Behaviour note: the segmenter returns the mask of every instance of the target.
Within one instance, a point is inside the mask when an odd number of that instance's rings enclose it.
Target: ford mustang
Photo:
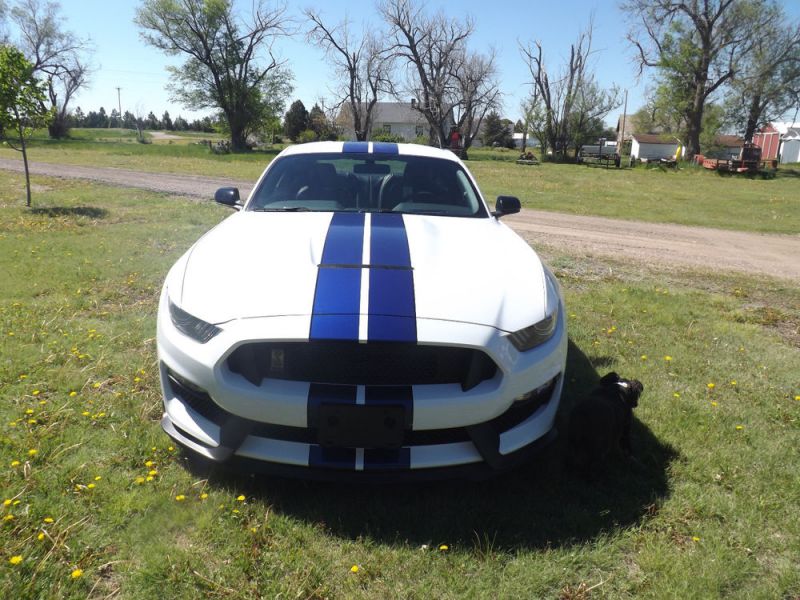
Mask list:
[[[519,199],[500,195],[490,211],[465,165],[451,152],[417,145],[373,142],[319,142],[287,147],[270,163],[244,202],[236,188],[220,188],[214,199],[237,210],[194,244],[168,272],[159,304],[157,341],[164,406],[162,428],[183,447],[205,459],[246,469],[309,477],[398,479],[454,476],[483,477],[525,462],[554,437],[567,353],[566,321],[560,286],[529,245],[501,222],[501,216],[520,211]]]

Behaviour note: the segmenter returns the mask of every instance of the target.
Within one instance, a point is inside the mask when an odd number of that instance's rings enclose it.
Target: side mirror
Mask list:
[[[242,206],[238,188],[234,187],[224,187],[218,189],[215,193],[214,200],[218,203],[237,209]]]
[[[492,212],[492,215],[498,218],[503,216],[520,212],[521,208],[520,200],[516,197],[510,196],[497,196],[495,211]]]

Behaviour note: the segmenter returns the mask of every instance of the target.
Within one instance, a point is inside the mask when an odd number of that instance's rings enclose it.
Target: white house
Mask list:
[[[380,134],[399,136],[406,142],[411,142],[420,137],[428,138],[430,129],[424,116],[414,108],[414,100],[410,103],[398,102],[377,102],[373,108],[372,119],[372,126],[370,138]],[[356,140],[349,104],[344,104],[337,118],[337,123],[342,128],[343,134],[347,139]],[[453,120],[449,114],[448,119],[451,125]]]
[[[786,132],[781,137],[780,162],[782,164],[800,162],[800,127],[789,127]]]
[[[642,134],[634,133],[632,136],[631,157],[637,159],[649,161],[658,160],[663,158],[670,159],[675,158],[681,146],[680,141],[667,135],[653,134]]]

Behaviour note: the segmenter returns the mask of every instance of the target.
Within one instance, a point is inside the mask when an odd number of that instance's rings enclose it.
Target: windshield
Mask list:
[[[456,162],[428,157],[350,153],[322,153],[285,156],[276,159],[254,193],[246,210],[259,211],[326,211],[395,212],[407,214],[430,214],[467,217],[488,217],[486,210],[464,169]]]

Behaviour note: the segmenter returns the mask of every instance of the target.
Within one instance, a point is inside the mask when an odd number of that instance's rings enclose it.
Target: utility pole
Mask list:
[[[118,94],[118,107],[120,123],[120,128],[122,128],[123,122],[121,108],[121,89],[120,87],[116,87]]]

